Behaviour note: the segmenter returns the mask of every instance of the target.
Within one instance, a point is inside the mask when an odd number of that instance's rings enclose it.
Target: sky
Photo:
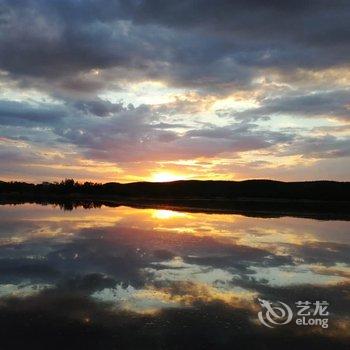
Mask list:
[[[288,181],[313,180],[350,180],[350,2],[345,0],[283,0],[236,0],[179,0],[175,1],[147,0],[0,0],[0,179],[39,182],[70,178],[102,182],[159,181],[183,179],[214,179],[237,180],[252,178],[264,178]]]

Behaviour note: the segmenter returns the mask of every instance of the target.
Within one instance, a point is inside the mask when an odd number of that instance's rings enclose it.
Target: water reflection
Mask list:
[[[231,347],[235,344],[259,348],[263,337],[266,346],[281,348],[276,338],[290,336],[289,345],[309,348],[327,345],[346,346],[349,323],[350,298],[349,285],[350,268],[349,223],[341,221],[317,221],[309,219],[285,218],[271,219],[249,218],[237,215],[186,213],[164,210],[102,207],[88,210],[80,208],[68,212],[49,206],[32,205],[10,206],[0,206],[0,317],[1,331],[12,345],[29,338],[33,341],[33,328],[42,327],[41,339],[73,342],[83,331],[87,345],[97,348],[114,347],[117,341],[123,347],[138,348],[184,348],[183,340],[192,348],[202,348],[208,346],[212,348]],[[257,297],[274,300],[281,300],[292,304],[299,300],[328,300],[331,304],[330,328],[298,328],[294,326],[270,330],[258,324],[256,315],[259,308],[256,302]],[[17,333],[26,335],[16,339]],[[54,332],[57,326],[61,332]]]

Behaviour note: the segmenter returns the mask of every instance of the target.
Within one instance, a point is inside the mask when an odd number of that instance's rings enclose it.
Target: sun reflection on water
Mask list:
[[[188,216],[187,214],[170,210],[167,210],[161,209],[159,210],[154,210],[152,216],[153,218],[160,219],[168,219],[177,218],[181,217],[184,218]]]
[[[244,310],[245,314],[256,313],[254,300],[258,297],[282,296],[292,298],[302,292],[305,298],[313,299],[313,292],[326,293],[324,298],[339,298],[348,285],[350,275],[348,234],[349,230],[348,222],[287,218],[264,219],[239,215],[189,212],[181,212],[165,208],[159,209],[138,209],[122,206],[86,210],[80,208],[65,212],[53,207],[32,206],[0,207],[0,298],[33,299],[49,303],[60,295],[71,297],[81,295],[90,302],[110,308],[111,313],[124,310],[144,315],[170,312],[168,310],[188,310],[192,307],[208,308],[222,305],[233,310]],[[88,307],[77,314],[84,323],[95,322]],[[340,314],[339,328],[344,324]]]

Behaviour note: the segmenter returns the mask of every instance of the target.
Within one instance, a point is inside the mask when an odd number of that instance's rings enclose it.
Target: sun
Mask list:
[[[183,179],[184,178],[180,176],[172,173],[166,172],[160,172],[158,173],[154,173],[151,178],[152,181],[157,182],[166,182],[175,181]]]
[[[157,209],[153,211],[153,213],[152,217],[156,218],[157,219],[169,219],[181,217],[186,217],[187,215],[187,214],[174,211],[171,210]]]

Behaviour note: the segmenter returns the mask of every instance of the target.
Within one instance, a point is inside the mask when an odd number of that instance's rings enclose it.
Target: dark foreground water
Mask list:
[[[349,349],[350,311],[350,221],[322,221],[294,218],[252,218],[236,215],[189,213],[150,209],[115,208],[77,209],[67,212],[53,206],[28,205],[0,206],[0,349],[32,348],[43,349],[291,349]]]

